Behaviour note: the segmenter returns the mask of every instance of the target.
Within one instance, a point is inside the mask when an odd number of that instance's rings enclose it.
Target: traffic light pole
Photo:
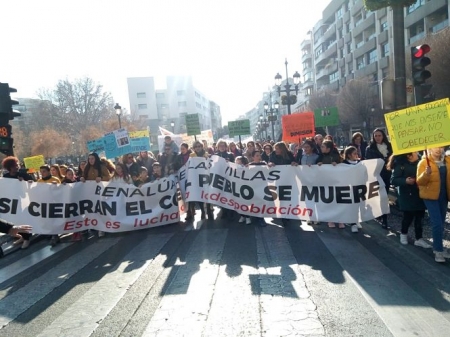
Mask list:
[[[395,87],[395,109],[401,109],[406,108],[407,103],[406,96],[406,80],[405,57],[404,34],[404,7],[400,5],[396,5],[392,6],[393,20],[393,38],[394,71]]]

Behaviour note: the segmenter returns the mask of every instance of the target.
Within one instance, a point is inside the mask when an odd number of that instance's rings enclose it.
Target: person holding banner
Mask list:
[[[133,180],[133,181],[137,180],[137,179],[139,175],[139,166],[136,161],[132,153],[128,153],[122,156],[122,164],[123,162],[126,166],[128,172]]]
[[[361,160],[363,160],[365,159],[365,155],[366,149],[368,144],[365,142],[364,137],[361,132],[357,132],[352,135],[351,143],[347,146],[354,146],[357,150],[358,155]]]
[[[416,151],[411,153],[391,156],[387,165],[387,168],[392,171],[391,184],[396,187],[397,193],[397,203],[403,214],[402,224],[400,238],[400,243],[404,245],[408,245],[408,230],[414,219],[415,236],[416,240],[414,245],[425,248],[431,248],[431,246],[423,240],[422,235],[423,232],[422,225],[426,207],[419,195],[419,190],[416,181],[417,167],[420,159]]]
[[[448,203],[450,200],[450,157],[445,155],[443,148],[430,148],[427,155],[418,163],[417,174],[417,184],[419,187],[419,193],[424,202],[430,217],[432,225],[433,249],[435,256],[435,262],[444,263],[446,258],[450,258],[450,252],[443,249],[443,238],[444,226]]]
[[[25,171],[20,170],[19,159],[13,156],[9,156],[3,159],[2,164],[3,169],[9,171],[3,175],[3,178],[17,179],[20,181],[34,181],[33,177]],[[19,239],[14,242],[14,245],[22,244],[21,248],[24,249],[28,248],[32,234],[25,231],[24,233],[21,233]]]
[[[180,168],[186,164],[190,157],[191,152],[192,153],[189,149],[189,147],[187,143],[182,143],[180,146],[180,152],[178,155],[178,165],[176,165]]]
[[[209,157],[208,153],[204,150],[203,145],[200,141],[195,141],[193,144],[194,153],[191,153],[190,157],[202,157],[206,159],[210,158]],[[190,212],[187,216],[186,219],[187,221],[192,220],[192,219],[195,214],[195,202],[190,202],[189,204],[189,208]],[[198,202],[200,210],[201,210],[201,220],[206,219],[204,204],[203,202]],[[211,206],[207,203],[208,218],[212,220],[213,220],[213,214]],[[227,209],[224,208],[223,210],[222,217],[227,216],[228,216],[228,214],[225,210]]]
[[[387,165],[388,158],[393,154],[392,146],[383,130],[377,128],[373,131],[372,135],[372,139],[369,145],[366,149],[365,155],[366,159],[377,159],[379,158],[384,160]],[[389,194],[391,172],[387,168],[385,164],[380,174],[380,175],[385,185],[386,193]],[[381,216],[382,222],[382,228],[387,229],[389,228],[387,220],[387,213]]]

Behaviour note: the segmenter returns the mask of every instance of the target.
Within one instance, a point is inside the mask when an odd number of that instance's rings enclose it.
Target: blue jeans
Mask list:
[[[443,236],[445,219],[447,210],[447,206],[448,202],[446,194],[441,192],[438,200],[433,200],[423,199],[429,214],[432,226],[433,246],[433,250],[439,252],[443,252]]]

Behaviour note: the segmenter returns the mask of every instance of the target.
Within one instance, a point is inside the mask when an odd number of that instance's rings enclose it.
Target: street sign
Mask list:
[[[249,135],[251,134],[250,127],[250,120],[248,119],[244,119],[242,120],[232,121],[228,122],[229,136],[232,137],[243,135]]]
[[[186,125],[187,133],[188,136],[193,136],[198,135],[201,133],[199,119],[199,114],[187,114],[185,117],[186,121]]]
[[[314,112],[315,123],[315,127],[335,126],[340,124],[338,111],[337,107],[331,107],[327,108],[323,108],[315,109]]]

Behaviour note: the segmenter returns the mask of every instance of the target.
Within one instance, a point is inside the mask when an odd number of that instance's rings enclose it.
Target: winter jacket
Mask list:
[[[407,160],[396,160],[393,167],[391,179],[391,185],[395,186],[397,191],[397,203],[401,211],[407,211],[426,210],[425,205],[419,194],[419,189],[416,184],[410,185],[406,183],[406,178],[411,177],[416,178],[417,168],[419,161],[414,162],[410,162]]]
[[[419,162],[417,170],[417,183],[419,187],[419,194],[422,199],[434,200],[438,200],[439,196],[441,183],[440,178],[439,168],[430,156],[428,161],[431,168],[431,173],[429,176],[426,172],[426,168],[428,165],[426,158],[424,158]],[[450,198],[450,157],[445,155],[444,161],[447,168],[446,181],[447,197]]]

